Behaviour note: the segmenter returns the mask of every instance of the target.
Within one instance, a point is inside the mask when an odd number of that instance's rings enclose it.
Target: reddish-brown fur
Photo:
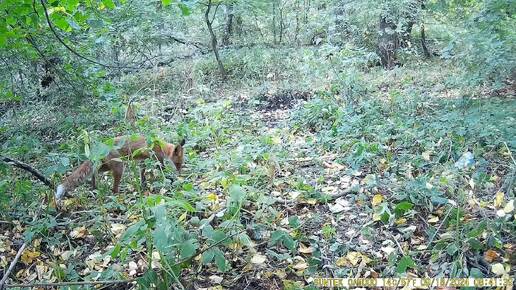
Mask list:
[[[103,160],[96,172],[112,171],[114,181],[112,193],[118,193],[120,184],[124,169],[123,159],[141,160],[149,158],[157,158],[163,166],[166,158],[173,162],[179,172],[183,163],[184,154],[183,149],[184,141],[177,145],[166,143],[161,145],[155,144],[150,148],[147,144],[145,137],[141,136],[134,138],[125,136],[115,137],[115,146],[120,147],[111,151]],[[90,176],[92,185],[95,188],[95,172],[92,162],[88,160],[84,162],[72,172],[69,176],[64,179],[62,184],[58,188],[56,192],[56,199],[62,198],[65,193],[74,189],[86,181]],[[142,164],[141,177],[142,184],[145,183],[145,169]]]

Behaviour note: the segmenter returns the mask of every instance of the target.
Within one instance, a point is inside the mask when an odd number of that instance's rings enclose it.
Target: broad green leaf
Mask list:
[[[192,257],[194,254],[195,256],[196,250],[197,250],[199,245],[198,246],[197,240],[193,239],[190,239],[180,244],[179,249],[180,254],[181,258],[185,258]]]
[[[397,217],[402,216],[408,211],[413,208],[413,204],[407,201],[403,201],[403,202],[397,204],[394,210],[394,211]]]
[[[116,7],[113,1],[114,0],[102,0],[102,2],[106,7],[110,9],[114,9]]]
[[[204,265],[211,263],[213,261],[215,254],[215,250],[213,249],[209,249],[211,250],[208,250],[202,254],[202,258],[201,260]]]
[[[162,5],[165,7],[171,4],[172,2],[172,0],[162,0]]]
[[[225,258],[223,253],[220,249],[216,248],[217,249],[214,249],[215,256],[214,254],[215,264],[216,264],[218,269],[223,272],[227,271],[229,268],[229,266],[227,261]]]

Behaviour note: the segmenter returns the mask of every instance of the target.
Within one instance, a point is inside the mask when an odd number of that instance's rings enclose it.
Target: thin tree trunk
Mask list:
[[[276,26],[277,18],[276,14],[277,6],[277,0],[273,0],[272,13],[273,17],[272,21],[273,39],[273,43],[276,44],[277,42],[277,35]]]
[[[431,57],[431,53],[430,53],[426,43],[426,39],[425,30],[424,24],[421,24],[420,30],[421,38],[421,43],[424,54],[426,58],[430,58]]]
[[[284,30],[284,26],[283,11],[283,7],[281,1],[282,0],[278,0],[279,14],[279,26],[280,24],[279,31],[279,44],[283,43],[282,42]]]
[[[300,9],[300,5],[299,1],[301,0],[297,0],[295,1],[296,9],[296,24],[295,29],[294,42],[299,45],[298,38],[300,30],[300,20],[299,22],[300,15],[299,17]]]
[[[210,22],[210,13],[212,5],[212,0],[209,0],[208,3],[207,8],[205,12],[205,19],[211,38],[211,46],[215,56],[221,76],[224,80],[226,77],[226,72],[223,64],[220,58],[218,48],[218,44],[217,39],[212,26],[217,11],[215,9],[213,18]]]
[[[226,7],[227,20],[224,28],[224,32],[222,40],[222,44],[223,46],[227,46],[232,43],[231,42],[231,37],[233,33],[233,21],[234,17],[233,6],[232,4],[227,4]]]

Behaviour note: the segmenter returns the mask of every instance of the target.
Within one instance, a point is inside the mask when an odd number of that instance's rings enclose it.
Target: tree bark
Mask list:
[[[396,60],[396,53],[399,46],[399,38],[396,32],[396,25],[390,18],[389,20],[387,16],[383,15],[380,17],[379,32],[378,45],[378,49],[382,64],[385,68],[390,69],[394,67]]]
[[[224,29],[224,32],[222,40],[222,44],[223,46],[227,46],[231,44],[231,38],[233,34],[233,23],[234,17],[233,6],[232,4],[228,4],[227,6],[226,4],[226,12],[227,18]]]
[[[208,3],[207,8],[205,12],[205,19],[211,38],[211,46],[215,56],[221,76],[224,80],[226,77],[226,72],[223,64],[221,60],[219,55],[217,38],[214,32],[212,25],[215,18],[216,13],[217,13],[216,9],[215,9],[213,18],[210,21],[210,13],[212,5],[212,0],[209,0]]]

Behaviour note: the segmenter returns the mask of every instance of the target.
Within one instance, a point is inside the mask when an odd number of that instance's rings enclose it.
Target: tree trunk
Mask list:
[[[277,16],[276,18],[277,11],[276,13],[277,7],[277,0],[273,0],[272,5],[272,14],[273,18],[272,21],[273,39],[273,43],[276,44],[277,42],[277,33],[276,28]]]
[[[382,64],[385,68],[390,69],[394,67],[396,60],[396,53],[399,46],[399,38],[396,32],[396,24],[390,19],[389,19],[383,14],[380,19],[378,45],[378,49]]]
[[[212,26],[213,22],[214,19],[217,11],[215,9],[213,20],[210,21],[210,12],[212,5],[212,1],[210,0],[208,2],[207,8],[205,12],[205,19],[211,38],[211,46],[215,56],[221,76],[224,80],[226,77],[226,72],[222,62],[219,55],[217,39]]]
[[[431,54],[426,44],[426,40],[425,29],[424,24],[421,24],[420,30],[421,38],[421,43],[424,54],[426,58],[430,58],[431,56]]]
[[[283,11],[283,7],[281,1],[282,0],[278,0],[279,12],[279,26],[280,24],[279,33],[279,44],[283,43],[282,42],[284,31],[284,26]]]
[[[226,12],[227,18],[224,29],[224,32],[222,40],[222,44],[223,46],[227,46],[232,43],[231,42],[231,37],[233,33],[233,21],[234,17],[233,6],[232,4],[228,4],[227,6],[226,4]]]

